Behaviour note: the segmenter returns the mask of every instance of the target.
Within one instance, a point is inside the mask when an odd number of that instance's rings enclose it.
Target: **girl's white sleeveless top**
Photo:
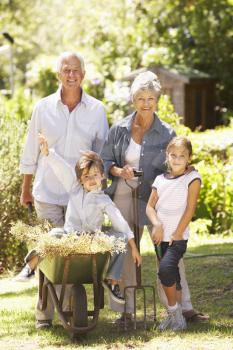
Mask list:
[[[170,241],[171,236],[175,231],[185,211],[187,206],[188,194],[189,187],[192,182],[197,179],[201,181],[201,176],[195,169],[190,172],[173,178],[168,177],[164,174],[157,176],[151,187],[157,190],[158,199],[155,208],[158,218],[161,222],[163,226],[163,241]],[[184,231],[183,235],[183,239],[187,240],[189,237],[189,227],[187,226]]]

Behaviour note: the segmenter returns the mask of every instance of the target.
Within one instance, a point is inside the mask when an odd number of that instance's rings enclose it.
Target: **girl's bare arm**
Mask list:
[[[179,240],[183,239],[183,234],[186,228],[190,222],[195,212],[196,207],[198,198],[199,196],[201,184],[199,179],[195,179],[189,186],[188,192],[187,205],[183,215],[182,216],[176,229],[172,236],[171,241],[175,240]]]
[[[157,191],[156,189],[152,189],[152,191],[148,201],[146,209],[146,213],[153,226],[151,235],[154,242],[158,245],[161,243],[163,235],[163,229],[162,224],[159,220],[156,213],[155,208],[155,206],[158,200],[158,196]]]

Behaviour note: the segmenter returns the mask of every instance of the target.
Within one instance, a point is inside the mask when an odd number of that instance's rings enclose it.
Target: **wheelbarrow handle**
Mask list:
[[[32,202],[27,202],[28,213],[31,215],[33,212],[33,207]]]

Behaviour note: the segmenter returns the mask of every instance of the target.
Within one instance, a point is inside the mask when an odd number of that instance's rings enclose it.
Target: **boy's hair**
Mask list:
[[[77,163],[75,167],[75,170],[77,178],[80,180],[84,170],[86,169],[89,171],[92,166],[96,166],[99,170],[102,175],[104,174],[104,168],[103,161],[100,156],[96,153],[92,151],[86,151],[84,152],[83,152],[81,157]]]
[[[189,151],[189,156],[192,156],[193,151],[192,150],[192,146],[191,142],[187,137],[181,136],[176,136],[178,137],[174,137],[169,143],[167,147],[166,152],[168,153],[170,148],[174,146],[178,147],[182,146]]]

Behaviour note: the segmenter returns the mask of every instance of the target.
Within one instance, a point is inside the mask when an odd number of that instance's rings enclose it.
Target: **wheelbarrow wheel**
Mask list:
[[[76,327],[84,327],[88,326],[88,319],[87,300],[86,291],[83,285],[74,285],[71,290],[70,301],[70,308],[72,312],[72,315],[70,320],[71,324],[71,326]]]

